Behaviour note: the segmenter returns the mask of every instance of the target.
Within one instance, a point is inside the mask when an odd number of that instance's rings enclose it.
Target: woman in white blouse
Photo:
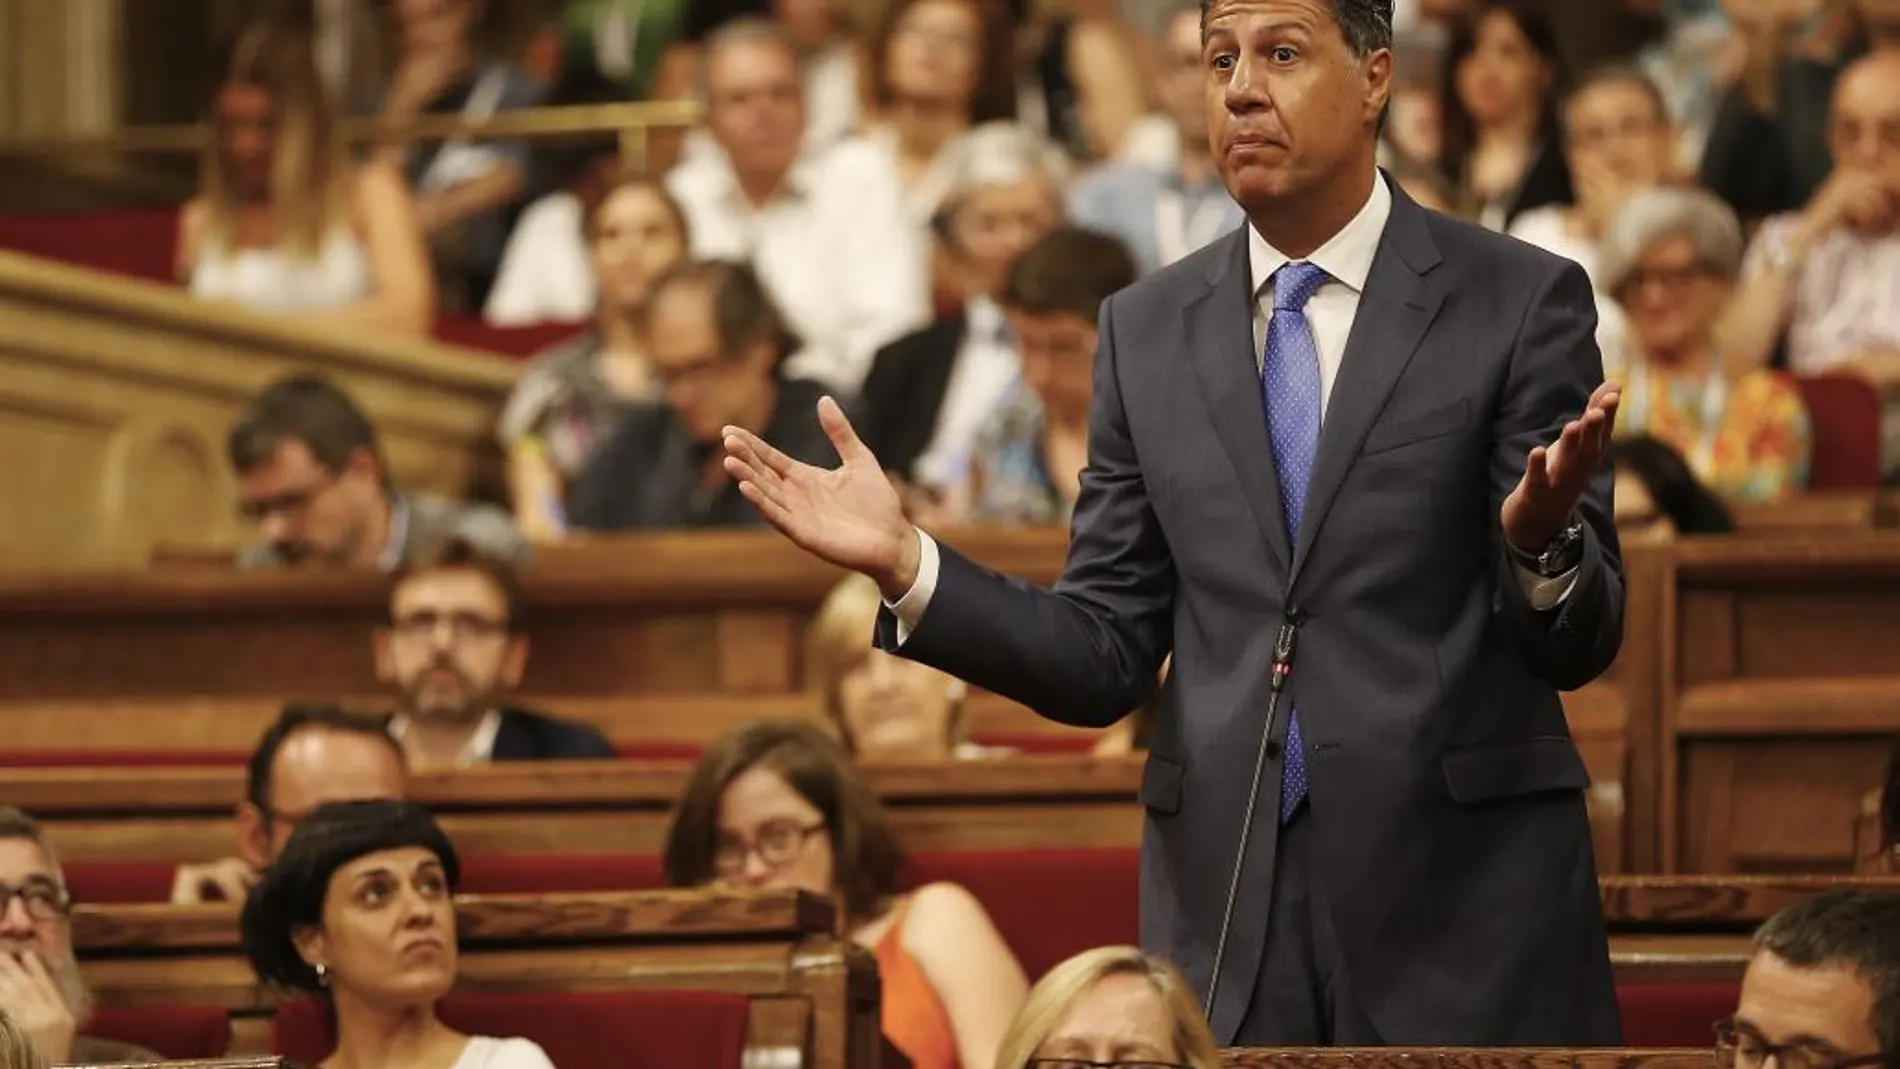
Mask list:
[[[336,1047],[319,1069],[554,1069],[541,1047],[526,1039],[462,1035],[441,1021],[435,1009],[456,982],[458,948],[453,895],[459,876],[459,860],[450,841],[422,807],[410,802],[362,801],[321,805],[298,824],[278,859],[250,893],[240,918],[242,942],[253,968],[264,983],[328,999],[332,1002]]]

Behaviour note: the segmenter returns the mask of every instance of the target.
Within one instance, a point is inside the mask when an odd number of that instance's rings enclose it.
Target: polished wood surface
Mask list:
[[[500,458],[492,427],[518,370],[503,359],[423,342],[303,323],[198,301],[177,290],[0,251],[0,408],[0,454],[8,457],[9,477],[0,480],[0,559],[7,570],[142,567],[155,543],[237,544],[248,535],[236,516],[236,488],[225,458],[225,436],[246,401],[269,381],[292,370],[320,370],[349,391],[379,428],[384,452],[400,486],[452,495],[497,482]]]
[[[831,901],[788,890],[745,894],[700,891],[463,898],[457,904],[460,950],[458,987],[463,990],[544,991],[632,988],[729,991],[752,999],[748,1050],[785,1065],[832,1069],[870,1065],[877,1041],[875,965],[868,952],[834,936],[835,911]],[[146,1004],[217,1005],[233,1013],[238,1046],[259,1046],[268,1032],[253,1023],[269,1014],[276,996],[259,985],[238,948],[235,910],[220,907],[82,906],[75,910],[72,929],[83,972],[103,1005]]]
[[[1772,876],[1624,876],[1601,879],[1600,886],[1606,923],[1615,932],[1655,930],[1696,931],[1721,930],[1750,931],[1777,912],[1822,892],[1844,889],[1869,889],[1900,894],[1900,877]]]
[[[1640,1050],[1617,1049],[1481,1048],[1232,1048],[1221,1052],[1228,1069],[1714,1069],[1714,1059],[1709,1051],[1682,1049]]]

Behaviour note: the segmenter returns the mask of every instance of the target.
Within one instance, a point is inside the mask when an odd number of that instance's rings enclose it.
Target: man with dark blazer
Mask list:
[[[1248,225],[1111,298],[1102,311],[1088,454],[1065,573],[1052,592],[988,572],[907,524],[885,475],[833,405],[820,406],[844,464],[830,472],[795,463],[740,427],[727,432],[728,465],[750,500],[799,546],[877,579],[888,600],[877,643],[1076,725],[1109,725],[1151,696],[1163,657],[1173,654],[1143,782],[1142,943],[1180,965],[1203,995],[1222,1044],[1615,1045],[1620,1031],[1582,793],[1588,781],[1557,696],[1601,674],[1620,646],[1624,595],[1605,456],[1620,390],[1603,382],[1590,283],[1574,263],[1420,208],[1374,165],[1376,131],[1391,88],[1391,0],[1212,0],[1202,11],[1211,148]]]
[[[416,562],[399,571],[391,587],[389,624],[377,631],[373,642],[378,675],[399,693],[399,704],[389,728],[413,768],[471,766],[495,761],[614,758],[614,748],[596,728],[506,705],[502,696],[520,684],[530,647],[521,627],[522,593],[511,567],[463,540],[451,539],[421,553]]]

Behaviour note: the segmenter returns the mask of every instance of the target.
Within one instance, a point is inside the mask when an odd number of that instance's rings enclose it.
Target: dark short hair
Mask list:
[[[899,891],[904,855],[877,799],[842,744],[811,723],[785,720],[757,722],[734,731],[709,746],[691,772],[672,820],[664,850],[664,869],[670,886],[695,887],[713,880],[720,802],[726,787],[755,766],[769,769],[822,814],[832,842],[834,863],[833,881],[850,917],[860,919],[874,915],[880,903]]]
[[[465,570],[479,573],[494,586],[502,598],[508,632],[520,634],[525,613],[525,593],[518,574],[512,563],[483,549],[475,543],[463,537],[453,536],[425,543],[397,568],[389,584],[389,601],[393,612],[394,596],[401,587],[418,576],[436,572]]]
[[[1350,51],[1357,57],[1364,57],[1375,51],[1391,48],[1393,43],[1394,0],[1330,0],[1333,16]],[[1200,17],[1204,26],[1217,0],[1200,0]]]
[[[293,939],[297,931],[320,924],[331,878],[338,869],[362,857],[382,851],[415,846],[427,849],[441,861],[451,891],[460,883],[459,859],[451,841],[422,806],[408,801],[354,801],[322,804],[294,830],[279,858],[249,892],[240,917],[241,941],[253,968],[263,982],[316,995],[324,989],[313,967],[298,953]]]
[[[1137,269],[1125,245],[1115,238],[1081,227],[1063,226],[1047,234],[1024,251],[1010,267],[999,301],[1005,308],[1032,315],[1068,313],[1093,322],[1099,317],[1100,307],[1112,294],[1136,282]]]
[[[669,289],[689,285],[699,287],[710,296],[713,306],[716,330],[722,351],[729,355],[751,345],[766,342],[772,345],[776,358],[775,367],[802,345],[801,339],[790,330],[783,315],[752,266],[735,260],[684,261],[665,272],[654,282],[648,298],[650,307]]]
[[[1612,442],[1607,459],[1613,469],[1626,472],[1641,481],[1658,509],[1681,534],[1714,534],[1732,531],[1735,525],[1732,517],[1720,498],[1699,479],[1679,452],[1668,444],[1650,435],[1639,435]]]
[[[242,474],[268,461],[286,440],[301,441],[320,465],[333,474],[341,473],[359,450],[367,450],[375,459],[384,484],[389,485],[389,475],[382,456],[373,424],[346,392],[318,374],[296,374],[275,380],[253,399],[229,432],[227,450],[232,469]]]
[[[388,746],[400,762],[406,762],[401,746],[389,733],[390,718],[386,715],[370,715],[346,710],[334,704],[313,704],[293,703],[285,706],[276,719],[263,733],[248,760],[245,798],[260,812],[264,826],[268,830],[276,815],[270,801],[274,774],[274,762],[285,744],[296,734],[305,730],[319,730],[358,735],[375,739]]]
[[[1850,889],[1826,892],[1775,914],[1757,932],[1754,946],[1797,968],[1846,967],[1855,973],[1872,991],[1872,1028],[1885,1055],[1900,1056],[1900,892]]]

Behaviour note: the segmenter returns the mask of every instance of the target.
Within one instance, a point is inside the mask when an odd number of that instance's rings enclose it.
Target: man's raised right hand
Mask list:
[[[723,429],[724,468],[766,520],[798,546],[828,562],[865,574],[877,581],[886,598],[894,601],[910,590],[918,574],[921,546],[917,531],[905,515],[900,496],[868,447],[860,440],[836,402],[828,396],[818,403],[818,419],[843,463],[837,469],[825,470],[795,460],[749,431],[732,425]]]

